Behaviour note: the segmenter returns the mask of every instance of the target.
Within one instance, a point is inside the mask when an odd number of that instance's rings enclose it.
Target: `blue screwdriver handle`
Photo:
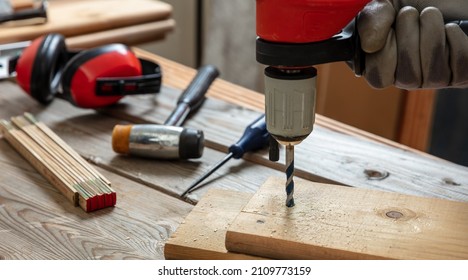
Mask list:
[[[266,128],[265,118],[264,113],[254,121],[248,126],[246,128],[241,138],[234,144],[229,147],[229,152],[233,154],[233,158],[238,159],[242,157],[246,152],[254,151],[262,148],[268,145],[270,136]]]

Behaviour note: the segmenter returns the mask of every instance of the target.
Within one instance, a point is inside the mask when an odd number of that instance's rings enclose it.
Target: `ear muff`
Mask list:
[[[62,70],[68,58],[64,37],[59,34],[49,34],[33,41],[29,47],[25,49],[19,58],[16,66],[17,80],[18,84],[29,94],[38,101],[43,104],[49,104],[57,93],[59,88]]]
[[[159,92],[161,80],[161,73],[158,65],[149,61],[139,60],[131,50],[127,46],[120,44],[113,44],[84,51],[75,55],[65,66],[62,77],[62,83],[63,97],[78,107],[87,108],[94,108],[106,106],[113,104],[120,100],[123,96],[131,94],[152,93]]]
[[[76,106],[86,108],[96,108],[114,104],[124,96],[134,94],[159,93],[161,84],[161,73],[159,65],[151,61],[137,58],[133,52],[126,46],[121,44],[114,44],[78,52],[67,51],[64,37],[59,34],[49,34],[33,41],[30,46],[25,49],[19,58],[12,60],[12,68],[15,68],[17,83],[30,95],[41,103],[46,104],[50,103],[57,94],[61,87],[62,90],[58,96],[66,99]]]

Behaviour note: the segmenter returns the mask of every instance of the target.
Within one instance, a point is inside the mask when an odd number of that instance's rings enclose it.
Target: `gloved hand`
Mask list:
[[[364,76],[372,87],[382,88],[392,85],[405,89],[426,88],[468,87],[468,38],[457,24],[443,24],[455,20],[468,20],[468,0],[373,0],[363,10],[360,14],[357,25],[362,47],[366,54],[366,60]]]

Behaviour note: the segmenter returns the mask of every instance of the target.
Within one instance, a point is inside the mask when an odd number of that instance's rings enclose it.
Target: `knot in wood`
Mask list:
[[[379,171],[370,169],[366,169],[365,171],[364,169],[364,174],[365,174],[368,180],[382,180],[388,177],[389,175],[389,173],[385,171]]]
[[[403,217],[404,216],[403,213],[396,211],[390,211],[386,213],[386,216],[393,219],[399,219]]]

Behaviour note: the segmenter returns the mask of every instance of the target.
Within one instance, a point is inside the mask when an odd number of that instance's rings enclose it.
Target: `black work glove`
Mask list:
[[[364,75],[370,85],[376,88],[382,88],[392,85],[405,89],[428,88],[468,87],[468,38],[458,25],[443,23],[455,20],[468,20],[468,0],[373,0],[362,11],[357,22],[362,48],[366,54],[366,63]]]

